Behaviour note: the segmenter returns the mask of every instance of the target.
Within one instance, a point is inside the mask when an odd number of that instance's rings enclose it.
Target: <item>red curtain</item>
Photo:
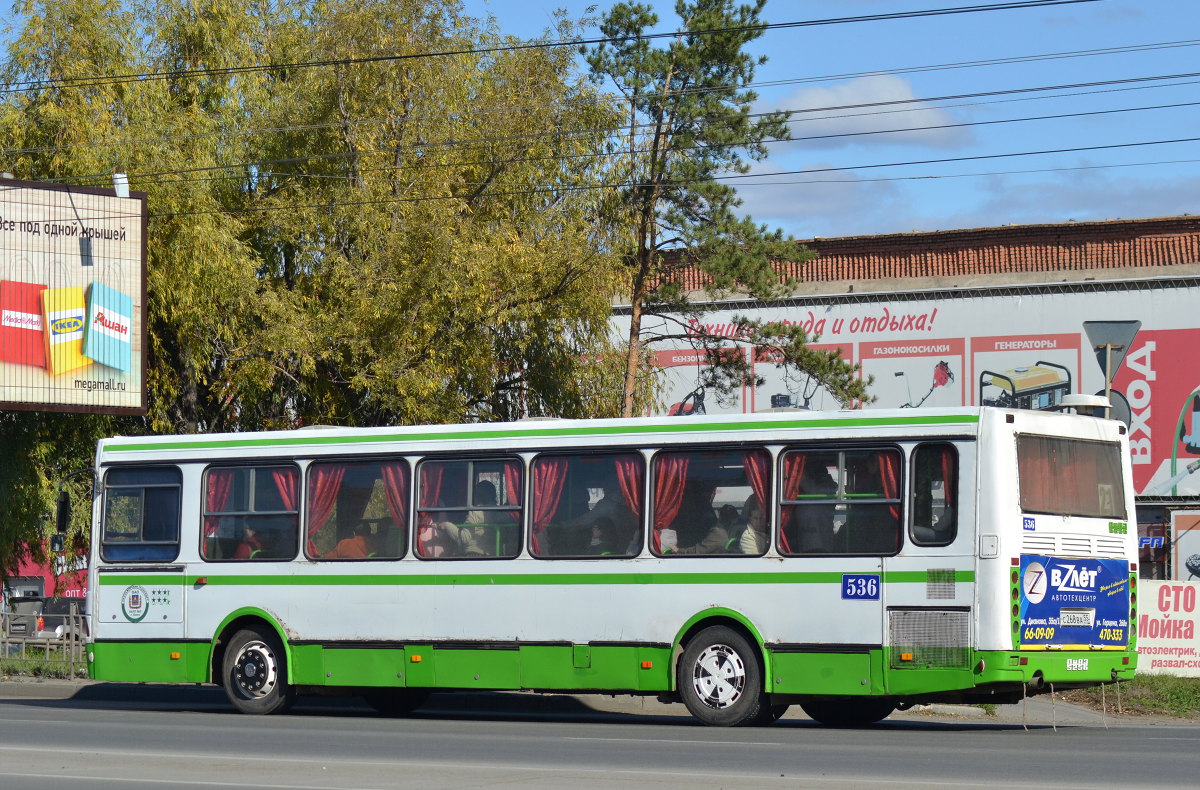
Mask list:
[[[381,465],[381,475],[384,485],[388,510],[394,524],[403,531],[407,523],[408,482],[407,465],[402,462],[389,462]]]
[[[309,486],[307,494],[308,532],[306,551],[310,556],[319,556],[312,537],[319,532],[332,514],[346,469],[346,464],[314,464],[309,467]]]
[[[653,505],[653,530],[652,537],[653,549],[657,552],[661,552],[661,530],[669,526],[678,514],[682,503],[689,460],[688,455],[678,454],[667,454],[655,457],[655,487]]]
[[[568,467],[568,458],[540,457],[533,463],[533,518],[532,551],[536,554],[540,549],[540,536],[553,517],[559,505]]]
[[[619,456],[613,459],[621,493],[626,505],[637,517],[640,523],[643,510],[642,505],[643,487],[641,458],[634,456]]]
[[[882,490],[885,498],[892,499],[898,498],[899,467],[900,463],[898,454],[891,452],[881,452],[878,457],[881,476]],[[889,512],[893,518],[900,519],[900,503],[891,503],[889,507]]]
[[[951,507],[955,506],[957,494],[957,456],[953,447],[948,445],[941,448],[941,467],[943,483],[943,492],[946,504]]]
[[[293,511],[298,511],[298,474],[296,469],[289,467],[287,468],[278,468],[271,470],[276,487],[286,510]]]
[[[442,465],[434,463],[425,463],[420,468],[419,508],[437,508],[439,500],[442,478],[444,469]],[[425,526],[432,521],[432,517],[427,513],[420,513],[420,523]]]
[[[223,511],[229,499],[235,469],[211,469],[207,476],[207,486],[205,508],[208,513],[218,513]],[[205,537],[215,537],[218,529],[219,517],[211,515],[205,517]]]
[[[791,453],[785,456],[784,462],[783,501],[794,501],[800,497],[804,470],[807,458],[804,453]],[[797,507],[796,505],[787,505],[782,508],[782,523],[780,531],[780,548],[783,553],[790,553],[791,551],[785,528],[791,525],[792,519]]]
[[[1044,448],[1032,446],[1036,440],[1031,437],[1018,437],[1018,474],[1021,504],[1023,510],[1030,511],[1055,512],[1054,504],[1056,497],[1054,491],[1055,485],[1059,482],[1056,476],[1052,474],[1053,467],[1051,457],[1048,453],[1039,452]]]
[[[743,462],[747,477],[763,511],[767,514],[769,485],[769,455],[763,450],[750,450],[743,453]]]
[[[519,507],[521,500],[521,465],[518,461],[504,463],[504,480],[507,496],[507,503]],[[511,519],[515,522],[519,522],[521,514],[519,508],[508,512]]]

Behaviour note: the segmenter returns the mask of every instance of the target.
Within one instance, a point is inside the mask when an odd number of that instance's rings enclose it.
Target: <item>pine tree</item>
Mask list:
[[[747,87],[765,58],[752,56],[745,48],[764,32],[760,16],[765,0],[740,5],[729,0],[678,0],[679,34],[660,48],[644,36],[659,20],[646,4],[620,2],[603,16],[600,31],[607,41],[584,51],[594,81],[615,87],[626,106],[622,139],[613,143],[613,154],[620,153],[609,177],[620,185],[607,217],[619,229],[630,317],[623,394],[623,413],[632,417],[639,379],[653,373],[648,348],[657,343],[689,343],[705,352],[708,362],[698,382],[724,399],[743,384],[759,383],[744,348],[755,348],[790,371],[809,375],[845,405],[866,398],[866,386],[839,353],[808,348],[809,337],[801,328],[738,317],[736,340],[707,333],[698,319],[715,299],[737,293],[763,300],[785,296],[792,284],[779,279],[773,263],[810,260],[814,254],[784,235],[736,214],[742,202],[722,176],[747,173],[751,162],[767,157],[766,142],[790,137],[785,113],[752,114],[756,94]],[[700,276],[703,295],[685,288],[684,275]]]

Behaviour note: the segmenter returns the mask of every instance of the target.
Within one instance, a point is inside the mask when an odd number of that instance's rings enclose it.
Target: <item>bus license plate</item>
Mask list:
[[[1062,627],[1083,627],[1090,628],[1094,625],[1095,609],[1087,608],[1079,608],[1077,609],[1064,609],[1060,610],[1059,624]]]

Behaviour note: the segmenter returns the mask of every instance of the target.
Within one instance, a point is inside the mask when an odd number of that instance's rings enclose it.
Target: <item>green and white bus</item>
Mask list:
[[[106,439],[98,447],[90,576],[89,674],[97,680],[221,684],[235,707],[247,713],[279,713],[303,693],[359,694],[380,711],[402,713],[418,708],[432,690],[511,690],[648,695],[683,703],[704,724],[769,723],[793,703],[817,720],[838,725],[871,723],[912,704],[939,701],[1010,703],[1043,689],[1098,685],[1131,678],[1135,669],[1136,535],[1126,428],[1116,421],[1070,414],[989,408],[827,412],[346,429]]]

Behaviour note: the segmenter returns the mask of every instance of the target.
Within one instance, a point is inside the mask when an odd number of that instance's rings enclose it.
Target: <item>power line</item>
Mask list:
[[[747,83],[742,88],[769,87],[792,84],[808,84],[882,76],[1041,61],[1114,54],[1123,54],[1200,45],[1200,40],[1177,41],[1027,55],[971,61],[881,69],[863,72],[848,73]],[[88,143],[89,147],[104,146],[127,146],[140,143],[200,139],[228,134],[245,135],[330,129],[342,126],[346,122],[339,121],[321,124],[302,124],[250,129],[226,130],[177,136],[150,138],[126,138]],[[473,112],[486,114],[499,113],[505,114],[520,113],[551,107],[548,102],[490,109],[475,107]],[[73,149],[78,145],[67,145],[8,150],[7,154],[46,153]],[[348,122],[355,126],[383,124],[392,119],[368,119]],[[685,91],[691,95],[718,90],[717,88],[697,88]],[[420,120],[428,116],[423,114],[407,114],[406,120]]]
[[[784,143],[843,138],[922,131],[930,131],[1023,122],[1098,116],[1121,113],[1187,107],[1200,105],[1200,101],[1129,108],[1121,108],[1046,115],[1009,119],[999,119],[942,124],[914,127],[825,134],[765,141],[771,143]]]
[[[945,97],[920,97],[894,101],[895,109],[882,109],[865,112],[788,118],[788,124],[795,124],[900,113],[919,112],[1079,96],[1185,86],[1199,84],[1200,79],[1158,85],[1137,83],[1176,79],[1178,75],[1159,76],[1131,78],[1131,87],[1105,87],[1122,80],[1094,83],[1082,83],[1083,87],[1100,86],[1103,90],[1086,90],[990,101],[976,101],[945,105],[931,103],[957,99],[1032,92],[1046,92],[1059,90],[1064,86],[1048,86]],[[5,150],[4,155],[38,154],[72,150],[77,148],[128,147],[136,144],[170,142],[185,139],[201,139],[229,134],[233,135],[303,131],[318,131],[342,127],[344,123],[340,121],[320,124],[303,124],[242,130],[225,130],[199,134],[150,138],[122,138],[67,145]],[[562,139],[599,134],[602,130],[584,129],[567,132],[556,131],[465,140],[429,141],[411,144],[413,148],[462,147],[558,137]],[[860,105],[843,105],[833,108],[807,108],[781,112],[804,113],[824,112],[836,109],[871,109],[880,103],[869,103]],[[389,122],[390,118],[349,121],[354,126],[376,125]],[[255,163],[230,164],[226,167],[245,167]],[[106,177],[107,173],[77,178]],[[917,104],[929,106],[904,107],[904,104]],[[350,156],[356,154],[344,153],[337,156]],[[757,118],[765,113],[751,115]]]
[[[729,181],[789,175],[800,175],[831,172],[975,161],[1055,154],[1119,149],[1196,142],[1200,141],[1200,137],[1173,139],[1016,152],[848,166],[815,168],[754,174],[734,174],[702,180]],[[241,209],[223,209],[182,212],[151,213],[152,217],[172,217],[217,214],[243,214],[303,209],[330,209],[336,207],[346,207],[428,202],[444,200],[462,200],[459,196],[441,195],[429,195],[409,198],[387,198],[353,201],[327,201],[310,204],[292,204],[285,206],[263,206]],[[547,187],[537,187],[488,193],[490,199],[521,196],[604,190],[638,186],[638,182],[615,182],[609,183]],[[664,186],[682,186],[695,180],[675,180]]]
[[[1200,105],[1199,101],[1147,106],[1033,116],[1020,118],[1002,119],[817,135],[764,141],[770,143],[785,143],[926,131],[1083,117],[1186,107]],[[391,149],[315,154],[278,160],[212,166],[148,173],[128,173],[145,184],[148,179],[190,173],[261,168],[271,165],[297,164],[314,160],[331,160],[382,153],[392,153]],[[368,173],[397,173],[408,169],[457,168],[473,166],[480,163],[460,160],[452,162],[426,163],[378,168],[359,168],[354,172],[359,176]],[[595,153],[560,156],[521,157],[503,160],[504,164],[514,164],[585,159],[601,160],[610,156],[619,157],[625,155],[622,150],[611,154]],[[296,177],[350,179],[352,175],[297,174],[279,174],[290,179]],[[276,174],[269,172],[262,177],[269,178]],[[181,183],[182,178],[169,183]]]
[[[829,183],[846,183],[850,184],[884,182],[930,180],[1000,176],[1093,170],[1100,170],[1181,164],[1193,164],[1200,163],[1200,159],[1182,159],[1100,165],[1088,165],[997,171],[991,171],[968,173],[940,174],[844,179],[775,180],[749,186],[784,186]]]
[[[1000,11],[1094,2],[1099,0],[1024,0],[1020,2],[1009,2],[916,11],[886,13],[691,31],[679,31],[610,38],[578,38],[553,42],[535,41],[492,47],[473,47],[425,53],[392,54],[274,64],[143,72],[112,75],[97,75],[56,80],[28,80],[11,83],[9,87],[0,90],[0,95],[48,89],[100,87],[131,83],[214,76],[229,76],[275,70],[330,67],[410,60],[425,58],[473,55],[491,55],[524,50],[587,46],[630,41],[714,35],[727,33],[777,30],[850,23],[897,20],[981,12]]]
[[[1001,65],[1024,64],[1035,62],[1107,55],[1136,53],[1166,49],[1200,46],[1200,40],[1183,40],[1181,41],[1133,45],[1095,49],[1047,53],[928,65],[881,69],[871,71],[765,81],[746,84],[747,88],[772,87],[856,79],[873,76],[881,76],[976,68]]]
[[[1066,153],[1074,153],[1101,150],[1110,150],[1149,146],[1196,142],[1200,141],[1200,137],[1192,137],[1152,141],[1075,147],[995,154],[979,155],[863,165],[817,168],[754,174],[734,174],[719,177],[720,180],[738,180],[756,177],[768,177],[780,175],[794,175],[812,173],[921,165],[984,160]]]
[[[1180,74],[1138,77],[1073,84],[1020,88],[933,97],[902,99],[782,111],[793,115],[851,109],[890,107],[974,98],[982,98],[1083,88],[1137,85],[1144,87],[1146,83],[1200,77],[1200,72]],[[316,160],[328,160],[381,153],[391,153],[391,149],[372,150],[308,155],[281,159],[165,171],[157,173],[129,173],[132,177],[143,178],[186,173],[292,164]],[[413,148],[462,147],[539,140],[557,136],[565,139],[600,134],[603,130],[587,129],[567,133],[555,132],[462,140],[437,141],[414,144]],[[888,133],[1013,122],[1000,120],[876,131],[871,133]],[[817,135],[791,139],[800,141],[861,135],[867,132],[832,135]],[[1133,110],[1104,110],[1060,115],[1065,117]],[[825,118],[788,118],[791,123],[812,120],[828,120]],[[1148,109],[1176,106],[1187,106],[1193,103],[1178,103],[1174,105],[1162,105]],[[1057,116],[1037,116],[1023,120],[1049,119]],[[766,142],[787,142],[787,140],[774,140]],[[750,117],[765,115],[769,113],[758,113]],[[93,177],[106,177],[106,174],[97,174]],[[458,162],[447,166],[459,166]],[[531,160],[509,160],[514,162]]]

